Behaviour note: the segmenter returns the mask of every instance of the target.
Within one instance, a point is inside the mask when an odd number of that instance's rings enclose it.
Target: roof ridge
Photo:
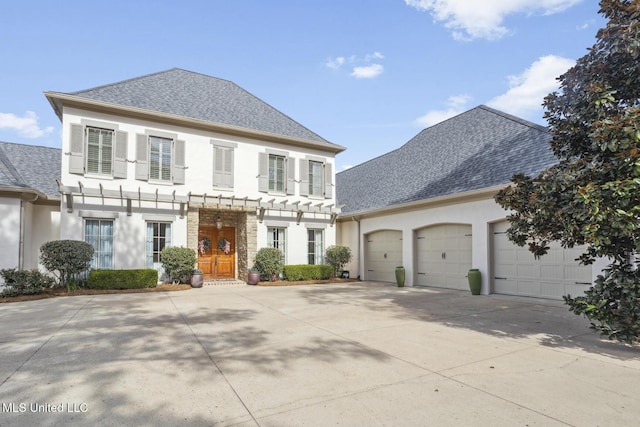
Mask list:
[[[69,92],[70,95],[76,95],[100,89],[111,87],[118,85],[135,81],[157,75],[167,73],[171,71],[178,70],[187,71],[176,67],[164,70],[130,78],[115,82],[97,86],[91,88],[85,89],[79,91]]]
[[[541,125],[535,123],[518,117],[502,111],[489,107],[483,104],[476,107],[495,114],[510,120],[521,124],[525,126],[546,132],[551,133],[548,127]]]

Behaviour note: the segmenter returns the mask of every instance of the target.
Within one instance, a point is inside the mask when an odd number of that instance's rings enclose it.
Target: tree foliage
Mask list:
[[[349,247],[343,246],[334,245],[327,248],[325,252],[325,256],[327,261],[334,269],[334,275],[336,276],[343,270],[344,266],[352,260],[352,255],[351,251]]]
[[[164,246],[160,254],[160,260],[165,271],[172,281],[178,281],[181,283],[188,283],[197,261],[196,253],[192,248]]]
[[[40,249],[40,259],[44,267],[52,273],[58,272],[59,282],[62,287],[66,286],[69,291],[69,286],[74,276],[87,271],[90,267],[93,256],[94,250],[90,244],[83,241],[71,240],[57,240],[44,243]]]
[[[640,250],[640,3],[636,0],[601,0],[600,11],[608,20],[606,27],[598,31],[596,44],[569,70],[559,78],[560,89],[544,98],[545,113],[552,135],[551,147],[559,162],[536,177],[513,176],[513,184],[499,193],[495,201],[514,212],[508,216],[511,224],[508,234],[510,239],[521,246],[528,244],[535,256],[545,255],[550,241],[558,240],[565,247],[585,244],[589,248],[579,259],[584,264],[590,264],[598,257],[608,258],[610,264],[583,297],[564,297],[572,312],[584,315],[592,321],[592,328],[620,341],[637,342],[640,338],[640,274],[630,260],[630,255]]]

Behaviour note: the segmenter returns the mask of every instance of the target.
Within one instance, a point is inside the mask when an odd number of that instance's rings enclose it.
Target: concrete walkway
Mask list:
[[[499,296],[472,296],[465,292],[396,287],[374,283],[282,287],[214,286],[182,292],[65,297],[21,303],[0,304],[0,426],[55,425],[113,425],[364,426],[631,426],[640,423],[640,349],[598,339],[583,318],[571,314],[561,302]]]

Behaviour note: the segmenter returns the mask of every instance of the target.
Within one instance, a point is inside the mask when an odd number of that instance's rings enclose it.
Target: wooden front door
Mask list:
[[[224,227],[219,230],[214,226],[200,226],[198,236],[198,268],[202,270],[205,279],[214,279],[235,278],[235,254],[236,250],[235,233],[235,228],[231,227]]]

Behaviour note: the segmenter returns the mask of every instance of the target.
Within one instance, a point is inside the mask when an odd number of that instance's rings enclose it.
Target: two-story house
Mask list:
[[[276,247],[281,249],[287,264],[323,263],[324,248],[336,242],[334,222],[339,211],[335,199],[335,155],[346,148],[327,141],[230,81],[179,69],[166,71],[72,93],[45,92],[46,96],[62,122],[62,161],[59,188],[61,193],[60,238],[83,240],[92,244],[95,250],[93,268],[122,269],[152,267],[160,270],[160,252],[166,245],[190,247],[198,252],[198,265],[209,279],[244,278],[260,247]]]

